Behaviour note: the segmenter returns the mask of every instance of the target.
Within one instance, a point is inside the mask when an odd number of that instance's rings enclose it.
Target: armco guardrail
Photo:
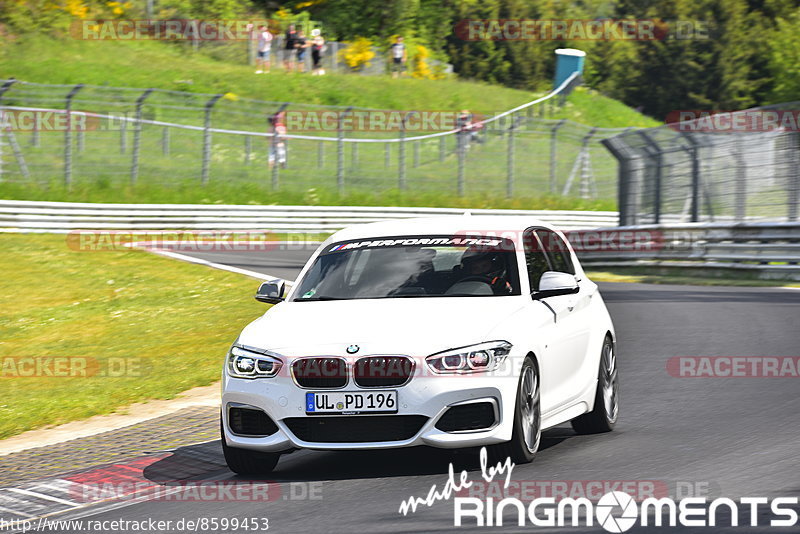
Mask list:
[[[511,210],[464,209],[446,208],[291,206],[148,204],[103,204],[0,200],[0,232],[37,232],[64,233],[78,229],[135,231],[184,229],[201,230],[264,230],[280,232],[329,233],[350,225],[399,218],[471,214],[514,215],[525,215],[545,221],[567,230],[572,229],[615,226],[618,212],[603,211]]]
[[[604,246],[604,231],[576,233],[584,242],[579,251],[580,260],[589,268],[642,267],[677,268],[689,272],[696,269],[707,274],[729,275],[734,272],[755,274],[758,278],[800,280],[800,223],[793,223],[677,224],[618,227],[613,229],[614,239],[605,239],[612,246]]]

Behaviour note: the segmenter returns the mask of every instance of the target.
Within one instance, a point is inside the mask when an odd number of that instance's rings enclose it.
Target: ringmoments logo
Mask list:
[[[487,448],[480,449],[480,478],[472,479],[466,469],[456,475],[453,464],[449,463],[447,480],[441,487],[434,483],[424,497],[410,496],[399,505],[398,513],[406,516],[441,502],[453,500],[453,527],[529,526],[538,527],[586,527],[601,526],[606,532],[619,533],[625,532],[637,525],[663,527],[694,527],[739,526],[747,526],[794,527],[798,525],[798,497],[781,497],[770,499],[763,497],[744,497],[737,500],[721,497],[711,499],[707,496],[690,496],[679,499],[661,496],[664,489],[657,481],[593,481],[573,481],[572,487],[588,495],[581,497],[546,495],[552,488],[537,486],[535,498],[523,500],[515,496],[499,498],[488,496],[484,489],[495,485],[505,493],[513,486],[512,474],[515,466],[510,457],[492,466],[488,465]],[[620,489],[609,489],[597,499],[590,498],[588,490],[607,487],[633,489],[639,499]],[[481,496],[468,496],[476,485],[482,485]]]
[[[608,532],[617,533],[625,532],[637,525],[661,527],[695,527],[740,526],[740,517],[750,518],[741,522],[741,526],[793,527],[798,525],[798,497],[783,497],[771,499],[760,497],[744,497],[737,501],[722,497],[711,500],[705,497],[689,497],[677,501],[671,498],[648,498],[639,502],[626,492],[612,491],[605,494],[595,503],[586,498],[565,498],[558,501],[552,497],[538,498],[526,503],[516,498],[506,498],[501,500],[458,497],[454,499],[454,526],[505,526],[509,525],[543,527],[591,527],[598,525]]]

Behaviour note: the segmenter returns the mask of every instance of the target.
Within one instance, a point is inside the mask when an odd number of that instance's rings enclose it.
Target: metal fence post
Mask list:
[[[463,196],[465,192],[465,173],[466,137],[465,139],[466,132],[460,131],[456,134],[457,144],[457,157],[458,161],[457,170],[457,190],[458,196]]]
[[[736,162],[735,169],[735,221],[743,221],[746,217],[747,191],[747,173],[741,140],[737,138],[735,145],[734,157]]]
[[[655,160],[653,191],[653,202],[654,224],[660,224],[662,199],[662,151],[659,145],[643,130],[639,130],[638,133],[647,144],[650,149],[649,151]]]
[[[324,141],[319,141],[317,148],[317,167],[321,169],[324,165],[324,160],[325,156],[324,151],[325,150],[324,145]]]
[[[139,168],[139,161],[142,125],[142,109],[144,104],[144,100],[155,90],[151,88],[144,91],[136,100],[134,130],[133,151],[131,173],[131,184],[135,185],[138,178]]]
[[[344,193],[344,131],[342,122],[352,110],[352,107],[347,107],[344,112],[340,113],[337,124],[337,187],[340,194]]]
[[[4,116],[4,111],[1,104],[0,105],[0,132],[1,136],[4,132],[11,148],[14,156],[20,168],[22,175],[26,178],[30,178],[30,174],[20,147],[17,141],[16,136],[11,128],[5,129],[3,126],[5,125]],[[0,104],[1,102],[4,95],[16,80],[12,79],[5,82],[2,87],[0,87]],[[2,157],[0,157],[0,166],[2,166]],[[2,173],[0,168],[0,177],[2,177]],[[0,139],[0,145],[2,142]]]
[[[406,148],[405,136],[406,130],[406,120],[416,113],[413,111],[401,116],[399,135],[398,160],[398,186],[400,190],[405,190],[407,186],[406,181],[406,164],[405,160],[406,158],[405,154]]]
[[[618,162],[618,209],[619,215],[618,226],[625,226],[630,224],[629,211],[628,207],[629,185],[631,172],[630,165],[630,159],[628,155],[622,151],[620,145],[624,143],[621,139],[621,135],[611,138],[607,138],[600,141]]]
[[[2,106],[2,99],[5,92],[17,81],[12,79],[5,82],[0,89],[0,181],[2,180],[3,170],[2,139],[2,135],[5,129],[5,112]]]
[[[561,120],[553,126],[551,131],[550,148],[550,193],[555,194],[557,190],[556,169],[557,147],[557,135],[558,131],[567,120]]]
[[[211,116],[212,108],[220,98],[222,98],[223,94],[217,94],[207,101],[205,105],[203,140],[202,165],[201,174],[201,182],[204,187],[209,180],[211,149]]]
[[[127,122],[121,117],[119,118],[120,124],[120,153],[123,154],[127,151]]]
[[[691,194],[690,217],[690,222],[699,222],[700,216],[699,202],[700,200],[700,158],[698,152],[698,145],[690,132],[682,132],[684,138],[688,140],[691,146],[688,150],[691,158],[692,171],[691,172]]]
[[[170,138],[169,127],[165,126],[162,131],[162,154],[166,156],[170,155]]]
[[[512,114],[511,122],[508,129],[507,161],[507,172],[506,197],[509,199],[513,197],[514,181],[514,137],[515,139],[514,131],[518,123],[519,117]]]
[[[72,110],[72,98],[85,86],[82,84],[76,84],[67,95],[65,99],[66,125],[64,143],[64,181],[67,188],[71,188],[72,178],[72,137],[71,133],[72,125]]]
[[[798,221],[798,212],[800,200],[800,170],[797,165],[800,164],[800,134],[797,131],[783,134],[788,137],[787,142],[790,153],[790,168],[787,191],[788,203],[787,217],[788,221]]]

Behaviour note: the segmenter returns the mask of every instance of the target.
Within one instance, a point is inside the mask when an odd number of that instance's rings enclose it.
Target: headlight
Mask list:
[[[429,367],[436,373],[469,373],[490,371],[495,369],[505,360],[511,349],[512,345],[506,341],[493,341],[438,353],[427,357],[426,361]]]
[[[281,360],[274,356],[264,353],[255,352],[234,345],[230,350],[227,357],[227,369],[230,376],[237,378],[246,378],[250,379],[259,378],[268,378],[276,376],[283,364]]]

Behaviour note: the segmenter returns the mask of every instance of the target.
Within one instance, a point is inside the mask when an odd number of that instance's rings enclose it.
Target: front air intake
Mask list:
[[[313,358],[302,358],[294,361],[291,368],[294,379],[300,387],[311,389],[330,389],[341,388],[346,385],[348,380],[347,373],[347,364],[345,360],[341,358],[331,357],[318,357]]]

